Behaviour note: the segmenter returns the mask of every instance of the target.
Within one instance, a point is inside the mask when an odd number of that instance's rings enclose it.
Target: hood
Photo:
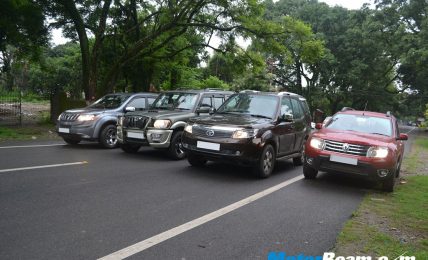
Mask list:
[[[268,124],[272,122],[272,119],[255,117],[247,115],[217,114],[211,116],[194,118],[190,121],[197,124],[206,125],[215,125],[219,126],[219,125],[235,127],[250,128],[259,128],[259,126]]]
[[[99,114],[110,110],[95,108],[78,108],[76,109],[72,109],[64,111],[67,113],[82,114],[82,113],[89,114]]]
[[[128,116],[145,116],[150,117],[156,119],[167,119],[173,117],[187,115],[193,115],[193,113],[189,111],[185,110],[147,110],[149,111],[139,112],[129,112],[125,114]]]
[[[394,138],[392,137],[366,133],[351,131],[340,131],[324,128],[319,131],[314,133],[313,136],[318,137],[324,139],[336,141],[349,143],[361,145],[373,146],[387,146]]]

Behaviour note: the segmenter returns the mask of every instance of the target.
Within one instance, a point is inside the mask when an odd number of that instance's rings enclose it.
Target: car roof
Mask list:
[[[214,93],[212,94],[219,93],[223,93],[232,94],[236,92],[226,90],[218,89],[214,89],[208,88],[206,89],[178,89],[166,91],[162,92],[165,93],[192,93],[196,94],[203,93]]]
[[[368,116],[375,117],[386,118],[388,119],[392,117],[392,115],[388,115],[388,113],[384,113],[368,111],[352,110],[347,110],[345,111],[340,111],[336,113],[339,114],[346,114],[357,115]]]
[[[304,97],[295,93],[283,91],[281,92],[265,92],[253,90],[244,90],[239,92],[240,93],[255,94],[262,95],[279,96],[290,96],[297,97],[300,99],[306,100]]]

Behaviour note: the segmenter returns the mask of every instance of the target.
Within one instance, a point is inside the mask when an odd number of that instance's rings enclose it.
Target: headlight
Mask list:
[[[188,133],[192,133],[192,129],[194,127],[191,125],[186,125],[184,131]]]
[[[96,116],[91,114],[81,114],[83,115],[78,115],[80,116],[76,119],[79,121],[89,121],[94,120]]]
[[[386,158],[388,155],[388,148],[386,147],[370,147],[367,152],[367,157],[378,158]]]
[[[58,116],[57,120],[60,121],[62,113]]]
[[[119,116],[118,119],[118,124],[119,126],[123,126],[123,124],[124,116]]]
[[[252,130],[237,130],[233,132],[232,138],[237,139],[241,139],[254,137],[256,135],[257,131],[256,129]]]
[[[168,128],[170,126],[171,122],[170,120],[156,120],[154,123],[154,128]]]
[[[325,149],[324,148],[324,140],[319,138],[313,137],[310,142],[310,146],[313,148],[321,150]]]

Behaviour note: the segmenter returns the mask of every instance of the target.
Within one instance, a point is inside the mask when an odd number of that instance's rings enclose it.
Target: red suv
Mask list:
[[[303,168],[303,172],[306,179],[312,179],[316,178],[318,171],[337,172],[359,175],[381,183],[385,191],[392,192],[394,188],[395,180],[399,175],[401,163],[404,153],[404,145],[403,141],[408,139],[407,134],[400,134],[399,131],[396,118],[389,113],[384,114],[380,113],[364,111],[357,111],[352,109],[346,108],[334,115],[325,126],[317,123],[316,128],[319,130],[311,134],[305,145],[305,160]]]

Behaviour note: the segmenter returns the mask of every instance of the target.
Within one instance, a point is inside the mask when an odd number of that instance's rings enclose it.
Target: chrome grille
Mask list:
[[[134,128],[145,129],[148,124],[150,121],[150,117],[142,116],[125,116],[124,120],[123,121],[123,126],[125,127]]]
[[[210,127],[198,126],[193,126],[192,131],[193,135],[201,137],[210,138],[231,138],[233,134],[233,131],[231,130],[224,130],[214,129]]]
[[[78,118],[80,114],[72,113],[62,113],[60,119],[62,121],[74,121]]]
[[[325,140],[325,146],[324,150],[337,152],[340,153],[351,154],[353,155],[366,156],[369,146],[360,145],[352,144],[341,142],[333,141],[329,140]]]

